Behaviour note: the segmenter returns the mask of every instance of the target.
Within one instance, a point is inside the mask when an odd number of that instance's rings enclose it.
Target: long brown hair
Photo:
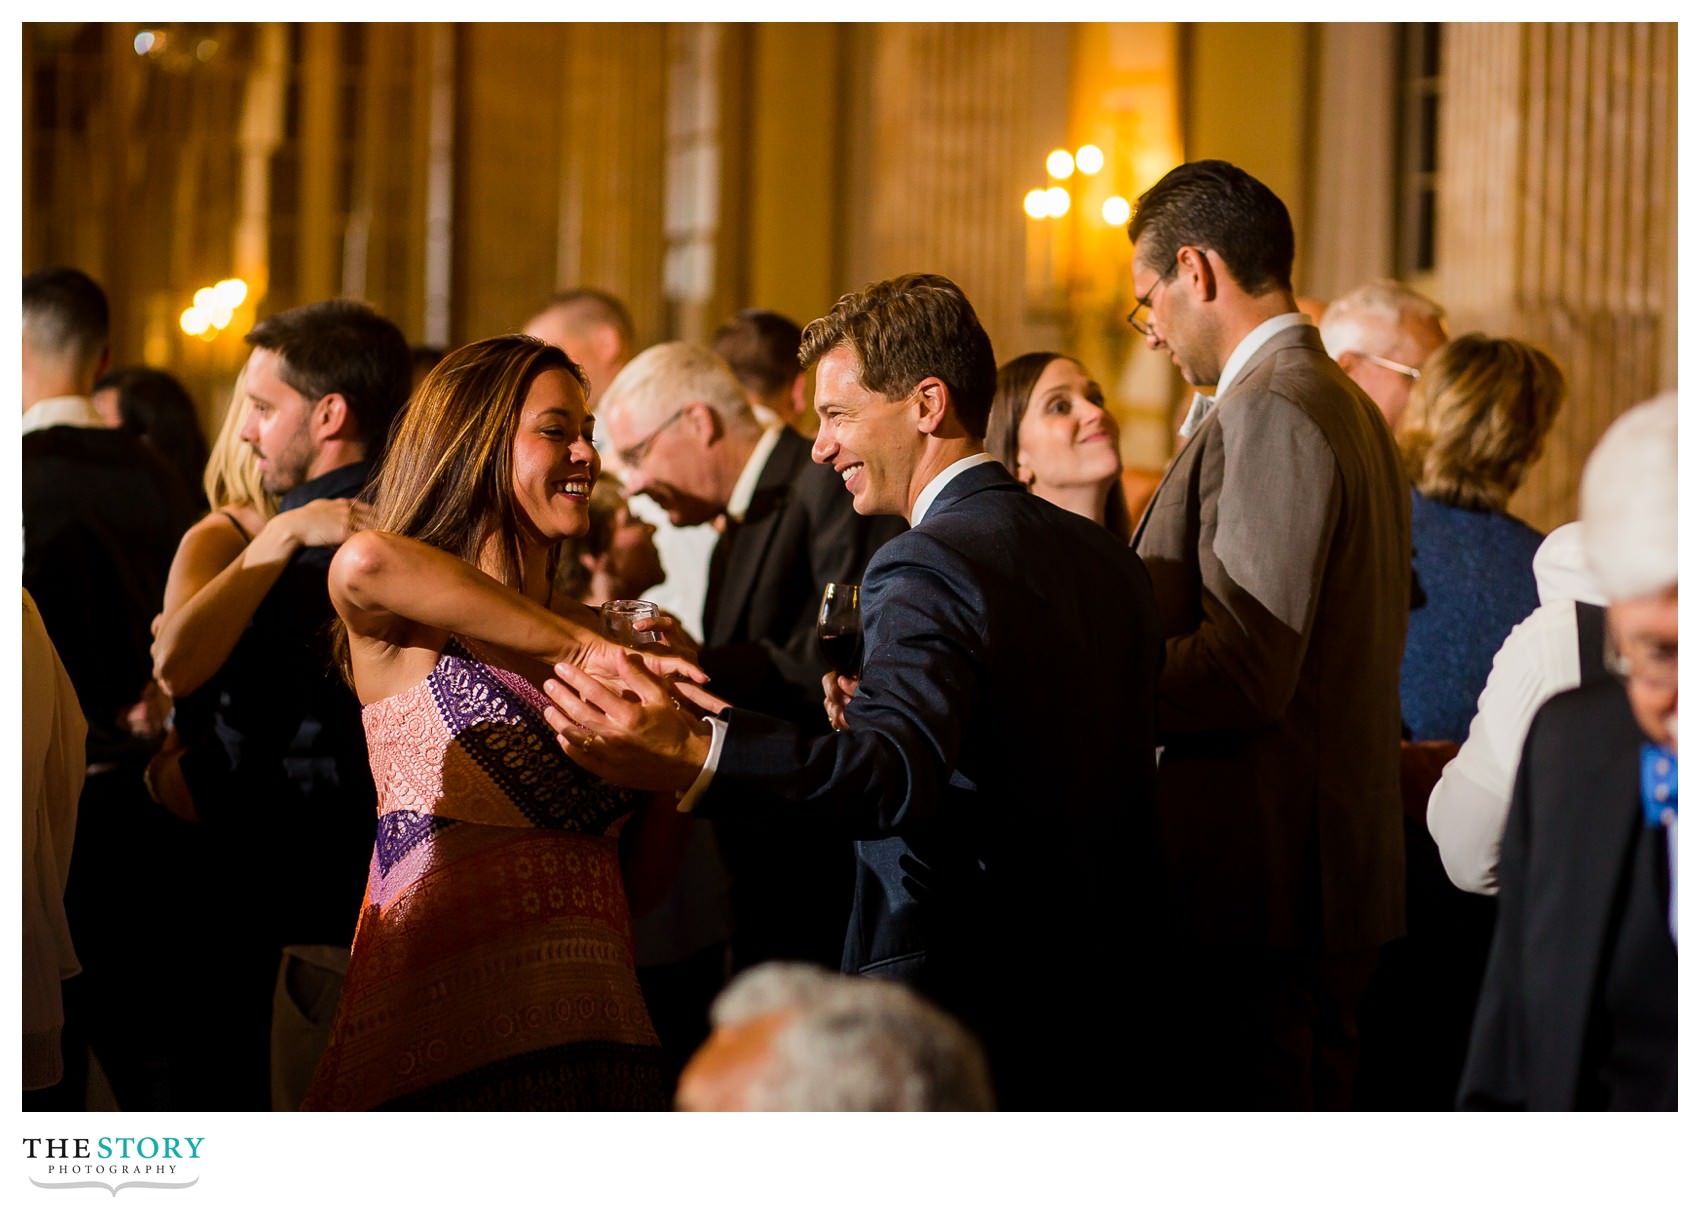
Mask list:
[[[425,376],[398,418],[375,481],[370,528],[413,538],[457,556],[476,567],[492,535],[496,567],[486,572],[515,590],[522,588],[524,532],[513,492],[513,446],[524,401],[536,376],[549,369],[569,371],[588,392],[586,374],[559,347],[530,336],[506,335],[481,340],[452,351]],[[335,644],[338,663],[348,675],[346,630],[338,619]],[[561,548],[558,541],[550,548],[548,574],[552,581]]]
[[[1420,493],[1441,503],[1477,511],[1502,511],[1539,453],[1567,392],[1564,374],[1546,353],[1521,341],[1470,333],[1450,341],[1427,358],[1399,426],[1398,443],[1409,478]]]
[[[1019,457],[1019,431],[1033,392],[1044,371],[1055,360],[1065,360],[1082,367],[1077,358],[1051,351],[1038,351],[1020,355],[998,368],[996,385],[989,416],[986,438],[986,449],[1015,476]],[[1118,475],[1106,500],[1105,527],[1123,540],[1132,535],[1132,521],[1123,484]]]
[[[453,351],[426,375],[399,419],[375,482],[371,527],[416,539],[477,565],[490,535],[499,536],[492,575],[514,589],[521,588],[523,530],[513,494],[512,452],[522,406],[533,380],[546,369],[567,370],[585,385],[584,373],[559,347],[529,336],[507,335],[482,340]]]

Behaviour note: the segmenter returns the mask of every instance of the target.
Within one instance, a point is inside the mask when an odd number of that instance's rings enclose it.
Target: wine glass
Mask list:
[[[825,586],[817,619],[817,635],[823,656],[835,673],[844,677],[859,677],[863,655],[863,640],[859,601],[859,583],[828,582]]]

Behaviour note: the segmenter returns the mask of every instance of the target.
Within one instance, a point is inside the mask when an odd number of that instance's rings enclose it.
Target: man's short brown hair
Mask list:
[[[800,359],[805,370],[839,345],[853,349],[861,364],[859,380],[864,388],[894,399],[908,393],[921,379],[934,375],[948,385],[956,418],[973,437],[983,440],[996,381],[996,363],[991,343],[966,296],[950,279],[934,274],[909,274],[873,284],[842,296],[827,315],[812,321],[804,331]]]
[[[766,397],[788,389],[803,372],[798,356],[802,335],[801,329],[790,319],[776,312],[753,308],[740,311],[717,330],[712,340],[713,350],[727,361],[745,390]]]

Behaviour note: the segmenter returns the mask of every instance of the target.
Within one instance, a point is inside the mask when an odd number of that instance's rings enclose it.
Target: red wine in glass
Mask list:
[[[825,587],[817,620],[817,636],[823,657],[838,675],[846,677],[859,677],[863,655],[863,639],[859,603],[859,584],[830,582]]]

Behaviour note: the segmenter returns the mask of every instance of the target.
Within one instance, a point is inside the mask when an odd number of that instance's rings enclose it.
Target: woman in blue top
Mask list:
[[[1498,648],[1512,628],[1539,604],[1531,563],[1543,535],[1506,512],[1506,504],[1539,453],[1566,392],[1564,374],[1547,354],[1523,342],[1471,333],[1447,343],[1426,360],[1398,432],[1400,450],[1413,485],[1412,528],[1415,586],[1401,678],[1402,718],[1412,740],[1462,742]]]

